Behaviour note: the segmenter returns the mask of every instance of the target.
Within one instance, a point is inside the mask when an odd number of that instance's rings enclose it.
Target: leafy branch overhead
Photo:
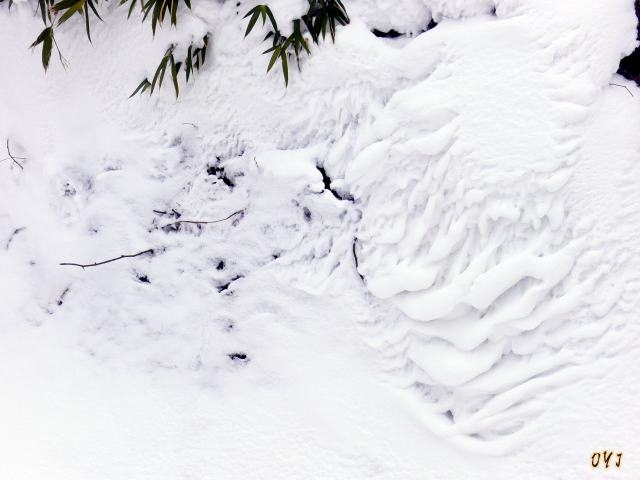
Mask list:
[[[190,77],[194,71],[199,71],[205,61],[208,42],[208,35],[202,38],[203,45],[195,48],[192,43],[188,48],[186,58],[182,61],[176,62],[174,55],[175,45],[170,46],[161,60],[151,81],[146,78],[141,82],[130,96],[130,98],[139,93],[141,94],[148,90],[151,95],[157,86],[161,88],[167,68],[169,68],[176,97],[177,98],[179,94],[179,86],[178,75],[184,63],[185,82],[188,82]]]
[[[292,21],[292,33],[287,36],[281,33],[274,15],[268,5],[257,5],[248,12],[244,18],[249,18],[244,37],[249,35],[261,19],[263,29],[268,24],[269,30],[263,40],[271,40],[271,47],[262,53],[271,55],[267,70],[271,70],[278,61],[280,61],[286,86],[289,80],[289,60],[294,55],[300,69],[300,53],[303,51],[310,55],[309,40],[316,44],[325,39],[328,32],[334,42],[337,26],[348,24],[350,20],[345,7],[341,0],[307,0],[309,5],[307,12],[301,17]],[[66,63],[55,38],[55,30],[77,14],[83,18],[87,37],[91,43],[91,16],[103,21],[98,11],[98,0],[38,0],[38,8],[45,27],[30,47],[42,46],[42,63],[45,71],[49,68],[52,50],[56,48],[61,63],[66,67]],[[207,33],[200,42],[190,44],[185,58],[175,59],[175,53],[178,45],[173,44],[167,49],[156,70],[152,80],[146,78],[140,83],[131,96],[148,91],[151,94],[162,85],[166,71],[170,73],[176,97],[179,95],[178,73],[184,66],[185,82],[188,82],[195,72],[201,69],[206,59],[206,54],[209,38]],[[128,19],[132,15],[138,4],[144,23],[150,16],[152,33],[168,19],[171,26],[177,26],[179,5],[182,1],[187,8],[191,10],[191,0],[120,0],[119,5],[129,4]]]
[[[311,54],[305,33],[309,34],[313,43],[317,45],[326,38],[327,30],[329,31],[332,41],[335,42],[335,38],[337,25],[347,25],[350,21],[345,6],[341,0],[308,0],[309,6],[306,14],[301,17],[292,21],[292,33],[288,36],[282,35],[275,19],[268,5],[258,5],[249,11],[245,16],[250,18],[245,34],[245,38],[253,29],[260,17],[263,27],[268,17],[271,28],[263,40],[271,39],[272,47],[264,51],[263,54],[272,54],[266,71],[270,71],[278,60],[280,61],[286,86],[288,83],[288,60],[293,54],[300,69],[300,54],[303,50],[309,55]]]

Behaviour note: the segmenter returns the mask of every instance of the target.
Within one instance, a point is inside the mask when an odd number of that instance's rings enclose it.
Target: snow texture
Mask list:
[[[244,38],[244,13],[256,3],[203,1],[181,15],[178,29],[162,28],[152,41],[149,25],[126,19],[126,9],[105,5],[105,23],[93,25],[93,46],[85,41],[82,22],[68,21],[56,36],[70,67],[66,71],[55,60],[45,76],[38,56],[26,50],[41,27],[30,1],[0,8],[1,59],[0,143],[8,142],[23,169],[9,159],[0,162],[0,426],[0,478],[15,479],[423,479],[599,478],[589,464],[591,451],[605,448],[625,451],[622,475],[640,471],[638,414],[640,258],[639,88],[615,74],[620,60],[637,46],[633,0],[354,0],[346,3],[353,21],[293,71],[286,91],[278,70],[266,75],[260,33]],[[170,87],[151,97],[126,98],[145,75],[150,75],[169,44],[201,38],[208,31],[213,33],[206,67],[175,101]],[[283,26],[304,9],[302,0],[275,0],[268,3]],[[85,269],[59,263],[87,264],[147,251],[153,252]],[[372,29],[403,33],[396,39],[376,38]]]

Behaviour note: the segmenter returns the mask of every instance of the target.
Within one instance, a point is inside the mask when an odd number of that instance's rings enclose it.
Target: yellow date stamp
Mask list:
[[[603,468],[607,469],[611,467],[616,468],[621,468],[622,462],[623,452],[617,452],[605,450],[601,451],[596,451],[592,453],[591,458],[591,466],[594,468]]]

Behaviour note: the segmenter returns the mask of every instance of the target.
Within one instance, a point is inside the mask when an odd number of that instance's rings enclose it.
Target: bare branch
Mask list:
[[[25,227],[20,227],[15,229],[8,239],[5,245],[5,250],[9,249],[16,235],[25,230],[27,228]]]
[[[126,255],[122,255],[118,257],[95,263],[91,264],[66,263],[61,263],[58,265],[65,266],[75,266],[83,268],[92,267],[102,265],[122,259],[127,258],[131,258],[136,257],[147,254],[153,255],[154,251],[153,249],[149,249],[135,254]]]
[[[633,97],[635,97],[634,96],[630,90],[629,89],[629,88],[623,85],[618,84],[614,83],[609,83],[609,85],[614,86],[619,86],[617,87],[625,88],[629,94]]]
[[[18,159],[22,160],[26,160],[26,158],[24,157],[17,157],[12,154],[10,150],[9,143],[9,139],[7,139],[6,144],[6,148],[8,155],[8,157],[3,158],[5,159],[0,160],[0,162],[6,160],[10,159],[19,167],[23,170],[24,168],[22,164],[21,164],[17,161]]]
[[[216,220],[208,221],[184,220],[179,220],[175,222],[170,223],[161,227],[163,230],[171,228],[171,227],[185,223],[190,224],[209,224],[222,222],[231,218],[237,215],[244,213],[244,208],[240,210],[236,211],[224,218]]]

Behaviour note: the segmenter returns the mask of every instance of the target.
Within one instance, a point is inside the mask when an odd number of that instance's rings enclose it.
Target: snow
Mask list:
[[[194,13],[182,12],[177,30],[165,26],[155,35],[114,5],[105,7],[105,23],[92,26],[93,46],[85,40],[82,22],[68,22],[56,36],[70,66],[66,71],[54,59],[47,75],[27,48],[41,27],[29,1],[1,8],[0,135],[25,167],[0,161],[0,406],[0,477],[14,479],[136,479],[217,478],[422,479],[600,478],[588,461],[596,449],[624,451],[622,476],[638,471],[638,353],[640,193],[637,86],[616,75],[619,60],[637,47],[633,1],[473,0],[354,0],[346,4],[353,21],[294,70],[286,91],[279,70],[267,74],[260,32],[244,38],[243,14],[255,3],[194,1]],[[197,40],[212,31],[207,66],[175,101],[171,87],[149,97],[126,98],[145,75],[149,75],[170,43]],[[302,1],[275,0],[269,3],[282,24],[304,6]],[[153,253],[84,269],[59,263],[87,264],[151,249]],[[370,30],[407,32],[405,38],[381,39]],[[330,177],[330,192],[318,167]],[[431,18],[439,25],[423,32]]]

